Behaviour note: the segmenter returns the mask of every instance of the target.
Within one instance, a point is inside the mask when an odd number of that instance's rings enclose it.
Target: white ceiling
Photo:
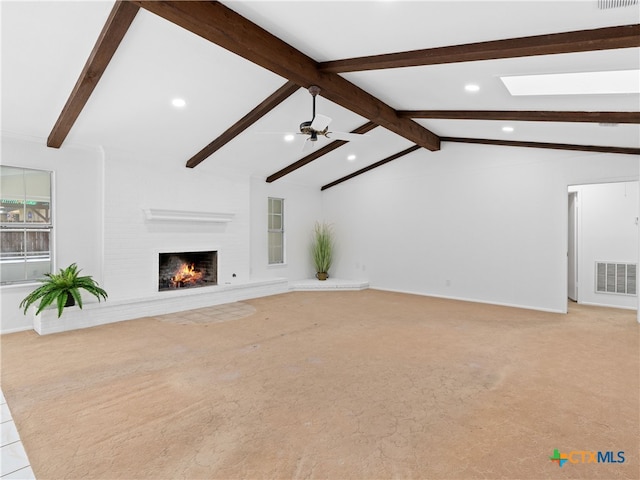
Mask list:
[[[181,165],[282,85],[286,80],[141,9],[98,85],[63,145],[88,145],[130,151],[138,158]],[[640,8],[597,9],[597,0],[575,1],[447,1],[285,1],[236,1],[223,3],[318,61],[524,36],[640,23]],[[113,2],[80,1],[70,2],[2,1],[2,131],[46,140],[65,103],[113,6]],[[640,95],[583,95],[535,97],[511,97],[498,77],[506,75],[640,69],[640,48],[348,73],[344,77],[397,109],[640,111]],[[303,157],[301,142],[285,143],[275,132],[296,132],[300,122],[311,119],[311,96],[302,89],[196,168],[214,172],[217,167],[232,168],[265,177]],[[440,136],[485,138],[630,147],[640,147],[640,126],[603,127],[595,124],[461,120],[416,120]],[[319,187],[413,145],[408,141],[378,126],[364,139],[350,143],[285,177],[289,181]],[[317,111],[332,118],[331,130],[350,131],[368,120],[320,97]],[[173,97],[185,98],[187,106],[179,110],[170,105]],[[466,83],[480,84],[481,90],[473,95],[463,91]],[[516,129],[510,134],[500,130],[507,123]],[[352,163],[345,159],[350,153],[358,155]]]

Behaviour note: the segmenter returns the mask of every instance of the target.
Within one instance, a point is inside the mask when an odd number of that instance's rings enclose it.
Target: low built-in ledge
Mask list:
[[[369,288],[369,281],[359,281],[340,279],[330,277],[326,280],[322,281],[315,279],[307,279],[289,282],[289,289],[292,291],[303,291],[336,290],[363,290]]]
[[[46,309],[38,315],[34,315],[33,325],[36,332],[41,335],[56,333],[140,318],[196,309],[289,292],[288,280],[283,278],[277,279],[257,280],[234,284],[225,284],[221,285],[161,292],[157,295],[149,298],[95,303],[85,303],[82,310],[77,306],[65,308],[62,317],[58,318],[56,309]]]
[[[215,223],[220,223],[222,224],[230,222],[236,216],[232,213],[204,212],[191,211],[173,210],[148,208],[143,210],[147,221],[174,222],[192,222]]]

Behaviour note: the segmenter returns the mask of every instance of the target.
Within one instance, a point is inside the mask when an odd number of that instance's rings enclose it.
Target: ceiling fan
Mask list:
[[[308,136],[303,145],[303,151],[314,146],[319,136],[323,136],[328,139],[333,140],[338,140],[349,141],[361,138],[367,135],[353,133],[329,131],[329,125],[333,119],[324,115],[316,114],[316,97],[320,92],[320,87],[313,85],[307,89],[312,96],[313,115],[312,120],[303,122],[299,125],[300,133],[297,135],[306,135]]]

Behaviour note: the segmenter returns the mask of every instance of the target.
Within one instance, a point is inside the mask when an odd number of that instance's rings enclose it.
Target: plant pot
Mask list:
[[[324,272],[318,272],[316,275],[316,277],[318,280],[325,281],[328,277],[328,273]]]
[[[75,301],[74,297],[70,294],[68,296],[65,304],[64,307],[68,307],[75,306]]]

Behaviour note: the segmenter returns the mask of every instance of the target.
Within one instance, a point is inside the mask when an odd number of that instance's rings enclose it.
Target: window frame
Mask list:
[[[285,231],[285,199],[276,197],[268,197],[267,218],[267,264],[270,266],[280,266],[286,264]],[[280,239],[280,244],[275,246],[272,242],[273,234],[277,234]],[[272,251],[276,248],[278,249],[277,259],[273,261]],[[274,211],[273,207],[275,203],[279,203],[279,212]],[[279,218],[279,222],[274,222],[276,218]],[[279,228],[275,225],[279,223]]]
[[[21,202],[21,221],[7,221],[0,218],[0,232],[11,233],[22,232],[23,238],[20,252],[15,252],[15,256],[5,255],[5,251],[0,254],[0,267],[4,264],[23,264],[23,277],[6,280],[0,279],[0,287],[6,287],[16,285],[26,285],[35,283],[44,278],[44,273],[51,273],[54,269],[54,171],[48,170],[1,164],[0,167],[8,168],[22,171],[23,181],[21,199],[0,198],[0,200],[10,200],[6,202],[0,202],[0,207],[5,203],[11,204]],[[29,172],[33,172],[48,175],[48,197],[41,203],[48,204],[48,218],[43,222],[31,222],[27,220],[33,213],[28,212],[28,206],[33,204],[34,200],[29,198],[29,193],[24,175]],[[48,235],[48,250],[42,250],[30,251],[30,243],[38,243],[38,237],[45,231]],[[43,269],[37,276],[29,274],[27,267],[30,262],[43,262],[48,262],[48,269]],[[38,212],[34,213],[40,216]]]

